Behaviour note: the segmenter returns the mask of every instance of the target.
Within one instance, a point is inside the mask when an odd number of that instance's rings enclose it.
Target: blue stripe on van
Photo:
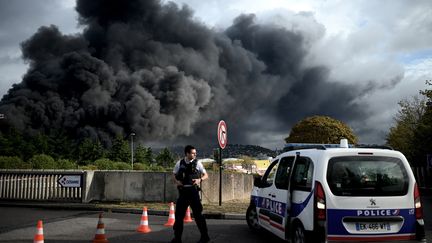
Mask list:
[[[286,211],[286,203],[275,201],[268,198],[260,197],[256,196],[252,196],[252,199],[257,207],[266,209],[273,213],[277,214],[283,217],[285,217]],[[291,217],[296,217],[301,214],[308,204],[313,194],[313,190],[302,203],[292,203],[291,208],[291,212],[290,210]]]
[[[391,216],[402,216],[404,219],[404,223],[401,229],[397,234],[402,234],[415,233],[415,227],[416,221],[414,208],[407,209],[379,209],[357,210],[351,210],[329,209],[327,211],[327,227],[329,235],[356,235],[348,233],[342,223],[343,218],[348,216],[356,217],[360,217]]]
[[[296,217],[301,214],[301,213],[307,206],[307,205],[312,197],[314,190],[312,190],[306,199],[301,203],[292,203],[291,210],[291,217]]]

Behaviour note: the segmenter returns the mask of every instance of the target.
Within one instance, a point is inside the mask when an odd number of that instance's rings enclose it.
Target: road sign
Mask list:
[[[57,182],[63,187],[81,187],[81,175],[62,175],[58,180]]]
[[[224,149],[226,147],[227,143],[227,127],[226,123],[222,120],[221,120],[218,125],[217,133],[219,145],[221,149]]]

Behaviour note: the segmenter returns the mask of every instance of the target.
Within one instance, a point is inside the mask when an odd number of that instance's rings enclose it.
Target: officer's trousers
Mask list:
[[[192,210],[195,220],[201,234],[201,239],[208,239],[208,233],[207,228],[206,221],[202,213],[203,208],[200,199],[198,190],[196,186],[186,187],[179,188],[179,197],[177,200],[175,215],[175,222],[173,227],[174,231],[175,239],[181,241],[184,223],[183,222],[186,212],[188,206],[190,206]]]

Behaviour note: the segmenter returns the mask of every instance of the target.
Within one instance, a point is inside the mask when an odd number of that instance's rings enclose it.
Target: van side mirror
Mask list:
[[[262,187],[262,177],[260,176],[258,176],[254,178],[254,186],[257,187]]]

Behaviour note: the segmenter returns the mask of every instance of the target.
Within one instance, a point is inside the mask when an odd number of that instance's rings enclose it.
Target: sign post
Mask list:
[[[220,175],[219,182],[219,206],[223,205],[222,204],[222,172],[223,168],[222,161],[222,150],[226,147],[227,143],[227,127],[226,123],[222,120],[221,120],[218,125],[217,134],[219,146],[219,150],[218,157],[220,167],[219,170],[219,177]]]

